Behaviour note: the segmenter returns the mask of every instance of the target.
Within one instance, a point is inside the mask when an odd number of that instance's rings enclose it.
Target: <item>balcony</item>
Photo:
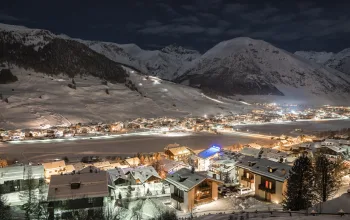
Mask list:
[[[252,183],[254,183],[254,177],[247,178],[244,174],[242,177],[241,175],[241,180],[246,181]]]
[[[258,189],[269,193],[274,194],[276,193],[276,191],[274,187],[271,188],[273,189],[266,188],[264,184],[259,184]]]
[[[172,193],[171,195],[171,199],[173,199],[178,202],[181,203],[185,202],[184,201],[184,198],[182,198],[177,195]]]
[[[209,185],[201,185],[203,186],[198,186],[197,189],[201,191],[204,191],[211,190],[211,186]]]

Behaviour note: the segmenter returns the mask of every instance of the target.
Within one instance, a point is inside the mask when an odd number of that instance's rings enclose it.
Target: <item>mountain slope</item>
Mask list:
[[[30,68],[38,72],[56,75],[62,73],[66,74],[72,77],[80,75],[90,75],[119,82],[124,83],[127,75],[121,66],[102,55],[90,49],[85,45],[76,41],[52,34],[51,32],[44,30],[29,29],[22,27],[6,25],[0,25],[0,62],[8,62],[24,68]]]
[[[0,103],[0,128],[10,129],[37,128],[43,125],[68,125],[72,123],[109,122],[121,121],[141,117],[155,117],[170,116],[177,117],[225,114],[234,114],[247,111],[250,107],[238,101],[222,98],[214,99],[203,94],[200,90],[166,81],[152,76],[146,76],[135,70],[124,66],[117,63],[90,48],[97,46],[93,44],[88,46],[80,40],[72,39],[63,35],[57,35],[45,30],[30,29],[23,27],[0,24],[0,71],[11,71],[16,80],[6,80],[5,84],[1,84],[0,89],[1,98]],[[164,55],[171,52],[165,50]],[[140,60],[134,59],[136,64]],[[110,56],[116,53],[111,51]],[[118,46],[113,49],[118,51]],[[125,50],[120,50],[121,55]],[[126,52],[123,56],[127,56]]]
[[[316,63],[324,65],[350,75],[350,48],[348,48],[343,50],[338,53],[326,52],[303,51],[299,51],[295,52],[296,55],[301,57],[307,60],[309,60]]]
[[[334,56],[334,53],[330,52],[324,52],[306,51],[296,51],[294,54],[307,60],[318,64],[323,64],[327,61]]]
[[[181,72],[183,68],[190,64],[192,60],[196,59],[200,56],[199,52],[193,50],[189,50],[184,48],[180,46],[171,45],[159,50],[149,51],[151,50],[144,50],[134,44],[117,44],[115,43],[101,42],[81,41],[97,52],[104,55],[110,59],[116,62],[127,65],[136,69],[146,74],[158,77],[162,79],[168,80],[172,80],[178,76],[179,72]]]
[[[314,65],[294,55],[275,47],[270,44],[260,40],[255,40],[248,38],[238,38],[231,40],[222,42],[218,44],[201,56],[201,58],[194,61],[184,74],[174,81],[198,87],[205,90],[211,90],[228,95],[242,94],[245,95],[289,95],[289,88],[294,88],[302,89],[303,92],[299,98],[304,98],[303,93],[307,93],[316,96],[328,96],[328,94],[334,95],[340,99],[349,97],[350,88],[350,78],[346,75],[340,72],[333,70],[324,68],[318,65]]]
[[[348,48],[341,51],[333,56],[328,60],[323,64],[325,65],[335,69],[348,74],[349,74],[350,77],[350,48]]]

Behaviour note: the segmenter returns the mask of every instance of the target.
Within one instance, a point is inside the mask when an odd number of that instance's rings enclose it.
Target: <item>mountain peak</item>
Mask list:
[[[186,54],[199,54],[199,52],[195,50],[187,49],[183,47],[176,44],[172,44],[170,45],[169,45],[161,49],[160,51],[165,53],[169,53]]]

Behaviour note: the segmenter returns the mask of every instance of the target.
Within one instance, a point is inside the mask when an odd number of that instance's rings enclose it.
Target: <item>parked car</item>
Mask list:
[[[253,192],[254,192],[251,188],[245,187],[243,188],[239,188],[238,191],[239,196],[240,195],[244,195],[249,194]]]

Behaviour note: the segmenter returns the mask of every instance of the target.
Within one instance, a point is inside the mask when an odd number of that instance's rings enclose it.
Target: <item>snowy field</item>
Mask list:
[[[166,116],[181,117],[192,115],[217,114],[239,113],[245,111],[251,107],[236,101],[222,98],[221,100],[213,99],[202,94],[201,91],[185,86],[163,81],[157,78],[138,75],[130,70],[130,79],[142,94],[130,90],[123,84],[113,84],[103,85],[101,79],[84,76],[75,78],[76,90],[72,89],[67,86],[72,80],[65,76],[51,76],[22,69],[15,68],[11,71],[20,79],[17,82],[9,84],[4,84],[0,86],[0,93],[4,98],[8,98],[9,103],[0,102],[0,128],[6,129],[29,128],[37,128],[41,125],[68,125],[72,123],[107,122],[121,121],[141,117],[149,118]],[[106,94],[106,89],[108,89],[109,94]]]

